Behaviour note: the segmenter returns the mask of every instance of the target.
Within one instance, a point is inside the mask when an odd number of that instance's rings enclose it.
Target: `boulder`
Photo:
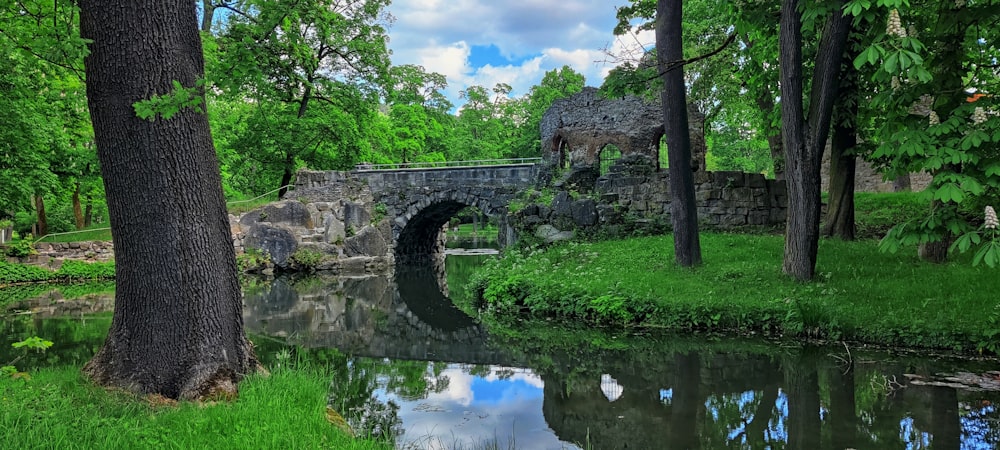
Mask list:
[[[545,244],[572,239],[576,234],[572,231],[561,231],[550,225],[540,225],[535,232],[535,236],[543,241]]]
[[[257,223],[252,225],[246,233],[244,240],[244,247],[247,249],[257,249],[269,255],[275,266],[285,269],[289,267],[289,258],[298,248],[298,242],[293,233],[286,229],[277,227],[264,223]]]
[[[592,199],[582,199],[571,204],[571,215],[577,226],[586,227],[596,225],[598,220],[598,214],[596,208],[596,202]]]
[[[382,256],[388,254],[388,244],[380,231],[371,225],[363,227],[356,235],[346,238],[344,244],[344,249],[345,255],[349,257],[360,256]]]

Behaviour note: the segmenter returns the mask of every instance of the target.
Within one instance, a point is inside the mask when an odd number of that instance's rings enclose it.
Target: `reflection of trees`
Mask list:
[[[343,361],[333,363],[334,374],[331,386],[330,406],[343,414],[357,434],[394,440],[405,432],[398,414],[399,406],[380,392],[395,394],[406,400],[425,399],[429,394],[444,392],[450,384],[449,376],[442,374],[448,365],[440,362],[412,361],[394,361],[386,359],[354,358],[343,357]]]
[[[112,316],[108,314],[70,318],[41,318],[37,316],[17,316],[3,319],[0,325],[0,365],[7,363],[24,352],[13,348],[10,344],[32,336],[38,336],[53,342],[53,346],[44,352],[30,352],[17,363],[20,369],[31,369],[44,366],[55,366],[62,365],[81,366],[95,354],[107,335]]]

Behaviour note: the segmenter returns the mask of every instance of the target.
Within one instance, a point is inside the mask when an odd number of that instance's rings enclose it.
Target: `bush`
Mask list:
[[[26,239],[15,240],[6,245],[4,253],[7,256],[20,258],[21,257],[29,256],[37,253],[34,248],[30,235],[28,235]]]
[[[57,278],[65,280],[88,280],[107,279],[114,278],[115,274],[114,262],[98,262],[90,263],[72,260],[66,260],[56,273]]]

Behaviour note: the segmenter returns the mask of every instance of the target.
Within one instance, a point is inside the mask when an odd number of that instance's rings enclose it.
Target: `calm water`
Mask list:
[[[914,384],[911,380],[944,382],[940,374],[969,372],[979,375],[998,368],[995,362],[980,362],[877,353],[841,347],[804,348],[741,340],[640,337],[588,334],[587,342],[603,345],[582,345],[570,351],[557,351],[542,338],[515,345],[492,336],[472,318],[455,308],[444,294],[463,295],[462,282],[488,255],[459,252],[448,257],[446,269],[427,267],[400,270],[395,277],[281,279],[246,286],[245,321],[265,362],[280,364],[288,353],[286,343],[304,346],[316,355],[335,347],[328,359],[335,372],[329,402],[360,432],[394,437],[400,448],[638,449],[701,448],[846,449],[992,449],[1000,447],[1000,415],[993,406],[1000,396],[993,392]],[[36,334],[57,343],[51,351],[22,361],[20,365],[82,364],[99,346],[110,323],[110,313],[96,314],[68,302],[34,315],[6,315],[0,335],[0,363],[10,359],[9,343]]]

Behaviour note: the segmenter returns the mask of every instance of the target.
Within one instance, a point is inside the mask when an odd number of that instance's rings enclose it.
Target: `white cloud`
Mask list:
[[[619,0],[613,3],[602,0],[511,0],[504,2],[480,0],[395,0],[388,9],[397,19],[389,31],[394,64],[419,64],[429,71],[445,74],[449,82],[448,97],[457,105],[462,103],[457,94],[470,85],[480,85],[489,88],[502,81],[514,87],[513,96],[525,95],[529,88],[540,81],[545,72],[567,65],[586,76],[588,85],[599,86],[612,66],[602,66],[596,62],[606,59],[601,49],[618,46],[613,32],[616,4],[625,4],[627,0]],[[494,45],[502,55],[514,64],[491,64],[473,68],[469,60],[473,47]]]

